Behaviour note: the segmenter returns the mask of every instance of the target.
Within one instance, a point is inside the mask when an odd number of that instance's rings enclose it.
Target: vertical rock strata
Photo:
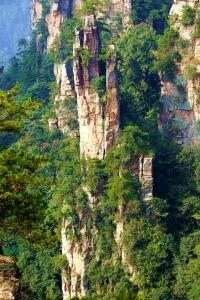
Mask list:
[[[92,79],[100,77],[99,63],[100,47],[98,32],[95,23],[94,15],[85,16],[85,23],[84,32],[77,32],[76,41],[74,45],[74,76],[75,88],[77,96],[77,106],[79,122],[80,138],[80,152],[82,157],[87,158],[96,158],[103,159],[107,150],[113,143],[116,137],[119,133],[119,111],[118,88],[116,72],[116,60],[114,55],[107,61],[106,68],[106,85],[107,99],[105,104],[98,93],[92,90],[91,83]],[[83,61],[84,51],[90,55],[86,64],[87,65],[83,65]]]
[[[74,80],[77,99],[77,106],[79,122],[80,138],[80,155],[86,159],[93,158],[103,159],[107,150],[113,143],[115,138],[119,132],[119,109],[116,70],[116,62],[114,56],[108,60],[106,70],[107,103],[104,104],[98,93],[93,91],[91,87],[91,80],[100,76],[99,65],[100,46],[98,32],[95,23],[95,19],[93,15],[85,16],[85,21],[84,32],[76,32],[76,40],[74,46]],[[89,211],[87,216],[79,215],[81,238],[79,242],[72,242],[66,235],[68,228],[72,225],[67,220],[63,220],[62,229],[62,253],[66,256],[68,263],[68,269],[63,271],[62,277],[63,281],[63,295],[65,300],[77,295],[81,297],[85,296],[86,292],[84,285],[84,278],[87,262],[94,254],[92,239],[87,236],[86,223],[87,217],[91,217]],[[82,187],[88,197],[90,209],[93,211],[96,201],[86,186]],[[83,59],[84,51],[90,54],[88,61],[83,64]],[[91,235],[95,236],[95,229],[92,229]]]
[[[152,200],[153,194],[153,175],[152,168],[153,158],[151,157],[141,157],[139,160],[139,175],[140,181],[142,185],[142,198],[147,204]]]
[[[42,17],[42,10],[43,12],[42,4],[38,1],[40,0],[32,0],[31,16],[32,29],[35,29],[35,27],[37,23]]]
[[[109,149],[113,144],[120,131],[120,118],[117,73],[117,65],[114,45],[110,45],[109,54],[106,63],[104,72],[106,79],[105,93],[104,97],[92,89],[92,80],[100,78],[102,72],[99,60],[100,54],[100,43],[98,31],[94,15],[86,15],[84,18],[84,30],[76,32],[76,38],[73,51],[74,59],[73,58],[74,91],[71,84],[69,75],[70,67],[65,61],[54,65],[54,71],[58,92],[55,98],[56,114],[58,118],[49,120],[49,129],[60,128],[63,133],[69,131],[66,123],[70,116],[69,112],[65,110],[64,103],[69,97],[76,95],[80,138],[80,157],[87,159],[103,159]],[[83,186],[83,189],[88,198],[88,211],[87,216],[79,214],[80,237],[78,241],[71,240],[67,233],[74,230],[73,225],[69,220],[63,219],[61,227],[62,245],[62,254],[67,258],[67,266],[62,272],[62,281],[63,299],[66,300],[76,296],[83,297],[86,295],[86,289],[84,285],[84,277],[88,261],[95,255],[93,242],[96,228],[91,228],[89,237],[86,226],[88,218],[92,218],[92,212],[95,208],[98,201],[91,193],[87,186]],[[50,10],[45,19],[49,35],[47,41],[47,51],[49,52],[60,37],[62,25],[65,19],[71,17],[74,9],[80,8],[81,1],[58,0],[51,3]],[[140,178],[143,185],[142,196],[144,200],[148,201],[152,196],[152,176],[151,169],[153,160],[149,158],[137,159],[137,174]],[[131,0],[113,0],[108,10],[108,23],[113,21],[110,21],[113,14],[119,14],[122,19],[122,23],[125,31],[129,23],[129,17],[131,10]],[[134,272],[132,266],[128,264],[126,254],[121,241],[124,229],[123,216],[123,209],[119,208],[121,219],[116,226],[116,234],[115,239],[120,251],[122,255],[122,263],[126,264],[132,277]],[[33,0],[36,10],[34,22],[41,18],[41,8],[37,0]]]
[[[56,82],[58,89],[58,93],[55,98],[55,102],[57,119],[57,126],[63,133],[68,132],[68,128],[67,123],[70,119],[70,116],[68,112],[65,108],[65,104],[64,103],[67,98],[73,96],[73,92],[71,84],[69,78],[69,68],[64,60],[63,62],[54,64],[54,74],[56,78]],[[72,5],[71,1],[67,0],[60,0],[58,1],[54,1],[51,6],[50,11],[45,17],[46,25],[48,30],[47,47],[47,52],[50,52],[52,47],[54,47],[58,44],[60,39],[61,29],[64,20],[71,17],[72,9]]]
[[[179,144],[190,145],[200,140],[199,121],[200,116],[199,112],[200,70],[200,39],[197,33],[196,22],[197,14],[199,9],[200,1],[198,0],[175,0],[171,10],[170,15],[174,22],[173,27],[178,31],[181,38],[187,41],[189,45],[187,53],[182,53],[182,58],[177,67],[177,71],[173,80],[163,80],[162,85],[162,97],[161,95],[162,110],[159,117],[160,128],[166,135],[177,140]],[[194,15],[193,25],[183,25],[181,20],[184,6],[188,5],[193,9]],[[191,74],[187,74],[189,69],[193,71],[193,77]]]
[[[69,0],[60,0],[58,1],[54,1],[51,6],[50,12],[46,15],[46,22],[48,30],[47,47],[47,51],[51,48],[56,39],[59,38],[61,30],[61,26],[65,18],[69,18],[71,14],[71,5]]]
[[[63,219],[61,228],[62,246],[62,255],[66,257],[68,265],[67,268],[62,270],[62,282],[63,300],[66,300],[77,296],[80,297],[84,297],[86,294],[86,290],[84,286],[84,278],[86,266],[86,260],[89,254],[89,241],[86,235],[86,224],[84,224],[84,218],[80,217],[80,233],[82,237],[85,236],[81,242],[76,241],[76,242],[70,240],[70,239],[67,235],[67,231],[71,225],[69,220]]]
[[[115,52],[115,48],[112,44],[110,47],[111,53],[110,58],[107,60],[106,65],[106,81],[107,101],[105,110],[104,121],[104,149],[105,153],[106,153],[108,149],[112,146],[115,140],[115,139],[119,134],[120,119],[119,104],[118,86],[117,73],[117,66]]]
[[[3,256],[0,255],[0,300],[12,300],[19,299],[16,297],[20,295],[18,293],[19,291],[19,281],[17,278],[17,272],[15,264],[11,258]]]
[[[69,79],[70,65],[68,67],[67,63],[63,62],[64,63],[56,64],[54,66],[54,73],[56,80],[56,84],[58,89],[58,93],[55,97],[55,109],[57,117],[57,126],[61,131],[63,133],[69,132],[69,129],[67,124],[70,119],[71,119],[71,115],[69,111],[67,110],[65,106],[66,106],[65,102],[66,102],[68,97],[73,97],[74,93]]]
[[[77,96],[77,105],[79,125],[80,135],[80,153],[83,158],[98,158],[102,159],[104,156],[104,143],[103,122],[104,124],[103,115],[103,108],[101,104],[101,100],[97,92],[94,92],[91,87],[91,79],[99,77],[99,64],[98,60],[100,52],[99,38],[95,22],[94,15],[85,16],[85,24],[83,32],[77,32],[76,37],[76,41],[74,45],[74,77],[75,89]],[[89,55],[88,61],[83,63],[84,56]]]

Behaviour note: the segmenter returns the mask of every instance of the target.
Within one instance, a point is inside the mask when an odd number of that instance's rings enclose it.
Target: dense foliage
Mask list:
[[[60,270],[68,265],[61,254],[60,235],[60,226],[63,218],[70,220],[71,224],[67,231],[67,237],[75,243],[81,241],[80,216],[84,215],[85,234],[90,238],[94,229],[95,255],[88,261],[84,283],[88,290],[88,295],[85,299],[120,299],[168,300],[175,299],[196,300],[200,298],[199,277],[200,255],[200,213],[200,146],[196,145],[183,149],[174,142],[169,142],[158,130],[157,121],[160,93],[160,78],[173,78],[182,51],[187,48],[187,43],[180,38],[176,30],[167,25],[167,18],[171,3],[167,1],[137,0],[133,2],[134,12],[131,17],[133,25],[119,36],[122,29],[119,16],[113,16],[114,26],[103,20],[97,20],[101,43],[101,76],[92,80],[91,87],[106,102],[105,75],[105,61],[108,54],[108,44],[112,41],[116,46],[118,69],[122,131],[114,146],[109,150],[105,160],[79,160],[79,138],[66,135],[62,135],[58,129],[48,130],[48,119],[56,116],[53,101],[57,91],[54,81],[52,62],[57,63],[64,60],[70,64],[73,57],[72,48],[76,26],[82,28],[81,15],[102,10],[102,1],[86,1],[82,9],[72,18],[65,21],[62,28],[61,36],[54,44],[49,54],[44,51],[46,40],[45,14],[49,9],[48,1],[42,1],[44,10],[42,19],[38,24],[31,41],[21,41],[20,50],[12,60],[7,70],[0,78],[0,87],[8,92],[0,91],[1,114],[0,135],[1,140],[0,165],[0,202],[2,227],[0,235],[3,242],[2,253],[15,257],[21,275],[22,299],[37,299],[62,300]],[[131,170],[136,158],[146,156],[154,157],[154,197],[148,205],[141,200],[141,183]],[[193,13],[185,6],[181,22],[187,27],[194,21]],[[91,195],[99,200],[96,208],[92,211],[84,186],[89,188]],[[124,230],[120,246],[116,242],[116,228],[123,221]],[[70,99],[68,109],[74,112],[74,99]],[[85,59],[83,64],[87,65],[89,53],[81,53]],[[72,128],[76,128],[77,122],[74,116]],[[127,267],[121,262],[126,258]],[[39,32],[40,40],[36,38]],[[20,82],[20,88],[15,83]]]

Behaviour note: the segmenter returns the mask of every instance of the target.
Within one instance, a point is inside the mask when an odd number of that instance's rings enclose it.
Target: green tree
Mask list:
[[[142,24],[129,29],[118,41],[117,45],[118,50],[120,82],[121,110],[122,117],[124,122],[132,123],[131,121],[137,124],[144,123],[144,118],[153,107],[156,108],[158,104],[159,94],[160,90],[159,79],[156,73],[151,70],[155,59],[152,53],[152,51],[156,49],[156,37],[155,33],[150,26]]]
[[[171,28],[167,28],[162,36],[158,37],[158,48],[154,53],[156,60],[154,63],[154,67],[161,75],[162,76],[166,78],[170,78],[173,77],[175,72],[177,68],[176,66],[178,61],[180,60],[180,55],[177,49],[177,42],[179,39],[179,34],[175,29]]]
[[[134,23],[137,24],[144,22],[145,22],[153,26],[153,28],[157,30],[160,33],[162,33],[166,25],[166,21],[168,17],[171,6],[172,1],[164,0],[156,0],[158,1],[150,0],[134,0],[133,2],[133,6],[134,8],[132,14]]]
[[[41,217],[42,211],[38,201],[39,197],[41,196],[39,187],[41,184],[41,178],[34,176],[34,173],[38,168],[41,163],[41,158],[35,157],[12,145],[12,140],[9,145],[5,144],[2,139],[0,157],[0,172],[1,176],[0,185],[0,204],[1,214],[0,221],[2,227],[12,230],[13,232],[27,229],[27,227],[34,225],[34,220]],[[19,134],[20,129],[25,117],[30,116],[33,111],[40,105],[34,102],[30,99],[19,105],[16,101],[16,95],[20,87],[16,86],[8,92],[0,91],[0,108],[1,112],[0,127],[0,138],[9,137],[17,133]]]
[[[194,9],[188,5],[184,5],[182,9],[182,11],[181,20],[180,20],[182,24],[183,25],[185,26],[192,25],[194,21],[195,13]]]

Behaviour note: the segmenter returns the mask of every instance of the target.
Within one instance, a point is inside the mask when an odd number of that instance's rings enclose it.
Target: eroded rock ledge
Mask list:
[[[17,269],[14,262],[11,258],[0,255],[0,300],[13,300],[18,299],[19,293],[18,295],[19,289],[19,280],[17,277]]]

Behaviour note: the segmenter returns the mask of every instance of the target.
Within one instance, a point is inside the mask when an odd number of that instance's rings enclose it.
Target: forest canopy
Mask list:
[[[187,124],[176,118],[174,110],[192,112],[185,90],[188,83],[196,84],[198,70],[196,61],[188,55],[190,40],[184,39],[174,24],[178,17],[169,17],[172,1],[134,0],[127,24],[123,12],[113,13],[108,10],[110,1],[86,0],[81,9],[70,15],[61,5],[66,1],[56,1],[53,6],[60,8],[56,11],[67,17],[59,25],[60,31],[51,43],[48,18],[52,17],[52,1],[40,1],[42,12],[29,40],[24,39],[19,42],[19,49],[0,78],[0,220],[1,255],[13,257],[19,270],[20,286],[20,299],[46,300],[62,300],[63,285],[66,291],[73,282],[77,289],[69,297],[73,299],[137,300],[198,300],[200,296],[199,280],[200,250],[200,147],[197,142],[183,146],[179,139],[187,135]],[[110,130],[104,145],[103,158],[85,156],[80,153],[81,133],[90,136],[85,127],[92,124],[100,128],[98,134]],[[184,6],[180,20],[181,26],[191,29],[195,25],[192,43],[198,35],[199,19],[199,8]],[[173,97],[168,96],[162,101],[164,83],[173,88]],[[69,265],[78,257],[78,266],[85,271],[79,273]],[[160,115],[165,126],[170,114],[169,135],[165,127],[161,128]],[[111,115],[109,103],[120,106]],[[198,139],[199,123],[193,120],[193,125]],[[180,77],[180,64],[187,57],[186,64]],[[100,119],[105,120],[107,115],[111,116],[111,123],[100,123]],[[143,173],[145,162],[150,165],[147,176]],[[88,114],[83,110],[92,104],[92,108]],[[85,20],[87,18],[90,30],[85,30]],[[199,91],[196,87],[195,94],[198,100]],[[88,120],[80,123],[85,114]],[[164,111],[167,105],[171,106],[168,112]],[[112,116],[120,115],[118,122]],[[66,82],[71,89],[64,89]],[[144,194],[151,198],[144,201]],[[114,129],[119,126],[116,137]],[[180,102],[174,104],[174,98]]]

